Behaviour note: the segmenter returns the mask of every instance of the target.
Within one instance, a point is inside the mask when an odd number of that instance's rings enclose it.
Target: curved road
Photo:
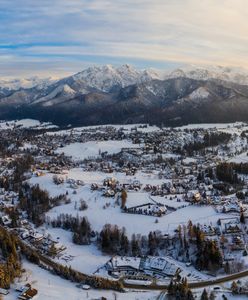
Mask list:
[[[211,280],[195,282],[189,282],[188,284],[189,288],[193,289],[206,287],[216,285],[235,280],[248,276],[248,270],[245,270],[238,273],[236,273],[222,277]],[[125,279],[120,280],[125,288],[131,288],[149,290],[162,290],[162,291],[167,289],[168,285],[163,285],[153,284],[149,285],[141,284],[137,284],[129,283],[125,282]]]
[[[188,285],[190,289],[201,288],[216,285],[230,281],[236,280],[248,276],[248,270],[245,270],[238,273],[233,274],[218,278],[211,280],[195,282],[189,282]],[[117,280],[118,281],[122,284],[124,288],[136,289],[147,290],[155,290],[166,291],[168,286],[169,285],[158,285],[155,281],[155,280],[151,278],[152,282],[150,285],[143,284],[139,283],[131,283],[125,282],[125,278],[120,278],[122,279]],[[25,245],[25,247],[28,247],[31,251],[36,250],[36,252],[41,262],[53,269],[55,268],[55,265],[59,266],[57,265],[63,266],[63,265],[56,262],[39,252],[38,250],[22,240],[17,236],[15,237],[17,237],[20,244],[21,245]],[[96,277],[103,280],[103,281],[107,279],[104,277],[97,276],[85,274],[76,270],[73,271],[77,272],[83,276],[90,278],[96,278]],[[111,280],[113,281],[111,282],[116,282],[116,280]],[[4,228],[5,230],[9,230],[5,227]],[[0,225],[0,227],[4,227],[2,226]]]

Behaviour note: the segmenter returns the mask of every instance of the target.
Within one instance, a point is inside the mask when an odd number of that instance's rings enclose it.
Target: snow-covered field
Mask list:
[[[240,154],[230,159],[229,162],[238,163],[247,163],[248,161],[248,152],[247,152]]]
[[[236,122],[234,123],[209,123],[195,124],[191,124],[178,127],[176,128],[181,129],[208,129],[215,128],[219,130],[220,129],[234,128],[246,124],[241,122]]]
[[[38,184],[49,192],[52,197],[61,194],[65,194],[67,190],[72,201],[70,204],[62,205],[54,208],[46,214],[52,218],[56,218],[59,214],[66,213],[76,216],[76,215],[87,216],[94,230],[100,231],[106,223],[117,224],[120,227],[125,227],[129,236],[134,233],[138,233],[147,235],[150,231],[161,230],[165,233],[171,233],[180,225],[187,224],[190,219],[194,223],[215,224],[220,217],[228,217],[228,214],[223,215],[217,212],[210,206],[187,206],[158,219],[159,223],[155,223],[155,218],[142,215],[135,215],[122,213],[119,206],[115,203],[115,199],[103,197],[99,191],[90,191],[90,184],[94,182],[101,183],[106,176],[106,174],[98,172],[83,172],[78,169],[74,169],[69,172],[68,177],[80,179],[86,183],[85,186],[78,188],[76,194],[73,193],[74,190],[70,188],[67,183],[58,186],[53,183],[52,178],[53,174],[47,174],[41,177],[34,177],[29,181],[33,184]],[[138,193],[132,192],[130,195],[130,201],[135,205],[144,203],[147,199],[144,193]],[[75,202],[79,202],[80,199],[84,199],[88,205],[88,209],[84,211],[75,210]],[[156,197],[156,202],[160,199],[164,204],[173,205],[173,201],[160,197]],[[143,176],[135,176],[143,183],[149,182],[152,183],[152,178],[148,178],[143,182]],[[177,202],[175,199],[174,206],[181,206],[185,203]],[[154,179],[155,183],[162,182],[160,179]],[[116,176],[118,180],[125,174],[120,173],[120,178]],[[127,206],[129,200],[127,197]],[[109,207],[105,206],[109,203]]]
[[[38,129],[42,129],[57,128],[57,126],[47,122],[41,122],[37,120],[31,119],[21,119],[23,120],[13,121],[0,121],[0,129],[4,130],[7,129],[12,129],[15,127],[27,128]]]
[[[44,230],[52,236],[54,240],[58,240],[60,244],[66,246],[66,249],[61,257],[56,259],[59,263],[65,265],[70,266],[74,269],[81,271],[88,274],[93,274],[97,269],[105,264],[111,257],[103,254],[93,245],[86,245],[82,246],[74,244],[72,241],[72,236],[71,232],[58,228],[52,228],[48,227]],[[67,260],[68,256],[72,258]]]
[[[56,152],[60,154],[63,153],[67,156],[69,156],[76,160],[81,160],[89,158],[97,157],[101,155],[101,153],[106,152],[109,154],[113,154],[118,153],[120,152],[122,148],[137,148],[137,145],[133,144],[132,143],[131,141],[123,140],[121,141],[91,141],[84,143],[73,143],[66,146],[58,149]]]
[[[120,206],[116,203],[116,199],[103,197],[101,192],[97,191],[91,191],[90,187],[92,183],[102,183],[103,179],[106,178],[106,174],[99,172],[84,172],[80,169],[71,169],[68,174],[68,178],[79,179],[83,180],[86,185],[78,187],[75,193],[66,182],[60,185],[55,185],[52,179],[53,175],[49,173],[40,177],[34,177],[29,180],[33,184],[39,184],[42,189],[46,189],[52,196],[68,193],[71,203],[55,207],[46,214],[51,220],[56,218],[61,214],[68,214],[74,216],[87,216],[93,230],[100,232],[105,224],[118,225],[119,228],[125,227],[127,235],[131,237],[133,233],[147,235],[152,231],[160,230],[163,234],[172,233],[180,225],[187,224],[190,219],[195,224],[197,223],[211,225],[216,225],[218,218],[226,218],[233,215],[217,213],[213,207],[209,206],[203,206],[191,205],[187,202],[181,201],[180,195],[177,197],[180,201],[177,201],[175,195],[170,201],[170,197],[164,197],[154,196],[150,198],[147,193],[134,191],[128,192],[127,203],[127,207],[139,205],[151,202],[151,199],[178,209],[160,218],[149,216],[133,214],[128,214],[121,212]],[[88,246],[78,246],[72,243],[72,234],[61,229],[56,229],[46,226],[38,230],[44,230],[51,235],[54,240],[59,239],[60,243],[67,247],[59,261],[64,264],[70,265],[79,271],[91,274],[106,263],[110,257],[102,255],[94,245]],[[148,176],[144,173],[138,172],[135,177],[143,184],[147,183],[154,184],[161,184],[163,180],[158,179],[156,175]],[[87,210],[83,211],[78,210],[80,199],[86,200],[88,206]],[[121,182],[123,180],[128,180],[124,173],[115,173],[113,176]],[[70,255],[74,258],[66,263],[63,257]]]

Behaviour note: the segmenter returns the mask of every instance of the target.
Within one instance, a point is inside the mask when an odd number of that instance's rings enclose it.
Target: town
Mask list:
[[[1,242],[9,238],[14,243],[11,257],[1,245],[1,262],[5,267],[12,258],[12,266],[19,265],[11,276],[3,275],[0,280],[1,286],[0,294],[9,294],[9,289],[21,272],[21,257],[58,276],[77,282],[77,288],[85,291],[92,288],[111,289],[118,291],[125,291],[131,288],[166,290],[173,294],[172,285],[177,286],[186,280],[189,287],[216,286],[208,294],[220,294],[218,283],[227,283],[223,289],[234,295],[248,295],[246,278],[248,270],[248,123],[220,124],[203,124],[172,128],[144,124],[95,126],[72,128],[60,128],[50,123],[43,123],[33,120],[0,122],[0,188]],[[15,288],[16,299],[30,299],[39,295],[39,291],[28,282]]]

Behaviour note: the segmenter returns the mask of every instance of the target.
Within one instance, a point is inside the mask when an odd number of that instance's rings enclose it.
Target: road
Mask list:
[[[202,288],[210,286],[217,285],[227,282],[236,280],[240,279],[244,277],[248,277],[248,270],[245,270],[238,273],[233,274],[218,278],[211,280],[195,282],[189,282],[188,284],[189,288],[193,289]],[[149,290],[162,290],[162,291],[167,289],[168,285],[161,285],[153,284],[149,285],[135,284],[126,283],[125,280],[122,279],[123,286],[126,288],[131,288]]]
[[[248,277],[248,270],[245,270],[238,273],[233,274],[211,280],[202,281],[194,282],[189,282],[188,284],[189,288],[193,289],[202,288],[215,285],[221,284],[223,283],[240,279],[244,277]],[[168,285],[157,284],[154,279],[153,282],[149,285],[138,283],[127,283],[124,278],[117,280],[108,280],[113,282],[113,286],[118,280],[122,284],[124,288],[132,289],[147,290],[157,290],[163,292],[167,290]],[[24,246],[29,248],[31,251],[35,250],[41,262],[46,265],[50,268],[53,269],[58,266],[64,266],[56,262],[51,259],[32,246],[22,240],[17,236],[19,243]],[[85,274],[76,270],[70,269],[76,272],[86,278],[92,278],[90,279],[98,278],[105,282],[106,278],[104,277],[98,276]],[[10,230],[8,228],[4,227],[4,229]]]

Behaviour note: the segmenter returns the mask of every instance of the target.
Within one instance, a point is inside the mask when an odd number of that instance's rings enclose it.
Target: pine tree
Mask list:
[[[206,290],[207,289],[204,289],[201,296],[201,300],[208,300],[209,298],[208,299],[208,294]]]
[[[132,237],[131,243],[132,255],[135,256],[139,256],[140,254],[140,248],[137,240],[135,234],[133,234]]]
[[[127,237],[124,232],[125,231],[122,231],[120,240],[120,244],[121,250],[124,252],[122,253],[126,255],[128,254],[129,246],[129,242]]]
[[[240,214],[240,222],[243,224],[245,224],[245,219],[243,211],[243,209],[241,209]]]
[[[194,300],[194,297],[192,291],[189,289],[187,292],[187,300]]]
[[[173,280],[171,280],[167,290],[168,291],[168,295],[174,295],[175,290],[175,286],[174,285]]]

